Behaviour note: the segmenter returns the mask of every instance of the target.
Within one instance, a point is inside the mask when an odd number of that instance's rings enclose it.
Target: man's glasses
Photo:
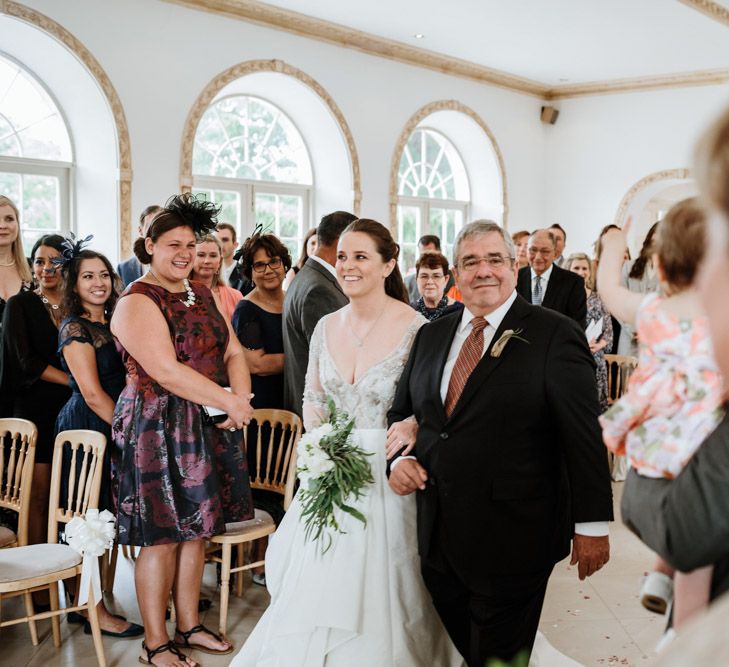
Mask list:
[[[513,258],[506,256],[496,254],[486,257],[476,258],[474,257],[459,261],[459,268],[465,272],[472,272],[477,270],[483,261],[492,269],[498,270],[503,268],[508,260],[512,262]]]
[[[261,274],[265,273],[266,269],[269,268],[274,271],[282,267],[282,261],[280,257],[275,257],[266,262],[257,262],[253,263],[252,268],[255,273]]]

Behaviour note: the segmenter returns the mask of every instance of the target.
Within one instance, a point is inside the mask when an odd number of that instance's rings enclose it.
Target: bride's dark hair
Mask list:
[[[376,220],[360,218],[349,224],[342,232],[342,236],[349,232],[360,232],[368,235],[374,242],[378,253],[386,263],[395,258],[396,262],[393,270],[385,280],[385,291],[388,296],[409,304],[408,294],[397,261],[399,256],[400,248],[387,228]]]

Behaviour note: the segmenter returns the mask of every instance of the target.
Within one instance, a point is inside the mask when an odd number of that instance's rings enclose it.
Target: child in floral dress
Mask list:
[[[724,391],[710,340],[707,319],[700,307],[692,282],[703,253],[705,216],[697,201],[691,198],[675,205],[660,223],[656,236],[656,262],[664,296],[633,294],[616,284],[626,236],[618,230],[608,236],[598,277],[602,297],[610,311],[623,321],[635,322],[639,346],[639,362],[627,392],[600,418],[605,444],[614,453],[627,456],[631,465],[639,474],[655,478],[674,478],[704,440],[716,427],[723,414]],[[675,573],[674,626],[679,628],[696,612],[708,605],[712,568],[706,567],[690,573]],[[655,570],[645,580],[641,600],[648,609],[663,613],[670,601],[673,569],[659,558]]]

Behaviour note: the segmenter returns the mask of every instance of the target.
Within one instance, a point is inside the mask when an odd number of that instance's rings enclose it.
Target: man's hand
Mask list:
[[[579,579],[583,580],[596,572],[604,566],[608,561],[610,556],[609,537],[605,536],[594,537],[577,534],[574,533],[572,554],[571,558],[570,565],[578,564],[578,571]]]
[[[406,459],[399,462],[391,472],[389,479],[390,486],[395,493],[402,496],[410,494],[418,489],[424,490],[428,475],[425,469],[416,461],[412,459]]]

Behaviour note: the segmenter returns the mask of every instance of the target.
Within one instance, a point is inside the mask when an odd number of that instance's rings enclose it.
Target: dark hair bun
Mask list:
[[[147,265],[151,263],[152,259],[151,255],[147,252],[144,238],[137,238],[133,245],[133,250],[134,254],[137,258],[142,264]]]

